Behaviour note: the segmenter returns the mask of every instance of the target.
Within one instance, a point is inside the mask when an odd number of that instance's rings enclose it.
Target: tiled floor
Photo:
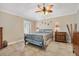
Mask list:
[[[21,43],[14,44],[0,50],[0,55],[5,56],[73,56],[76,54],[73,54],[72,49],[72,45],[67,43],[51,42],[50,43],[46,49],[46,50],[41,49],[41,48],[34,45],[29,44],[25,46],[23,42],[19,42]]]

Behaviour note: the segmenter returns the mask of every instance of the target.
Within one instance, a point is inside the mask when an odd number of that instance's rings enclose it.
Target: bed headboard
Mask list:
[[[39,29],[39,32],[52,32],[54,30],[50,29]]]

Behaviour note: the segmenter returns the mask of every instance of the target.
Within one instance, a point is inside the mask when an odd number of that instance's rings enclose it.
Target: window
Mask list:
[[[31,25],[30,21],[24,20],[24,32],[25,34],[30,33]]]

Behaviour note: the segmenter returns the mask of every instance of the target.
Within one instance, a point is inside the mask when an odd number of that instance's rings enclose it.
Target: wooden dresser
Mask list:
[[[73,46],[73,51],[78,57],[79,55],[79,32],[74,32],[73,34],[73,38],[72,42]]]
[[[66,32],[55,32],[55,41],[60,42],[66,42],[64,43],[68,42],[66,40]]]
[[[4,28],[0,27],[0,48],[2,48],[2,38],[3,40],[2,33],[2,29]]]

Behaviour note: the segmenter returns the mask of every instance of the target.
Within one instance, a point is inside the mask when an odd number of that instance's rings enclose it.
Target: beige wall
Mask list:
[[[24,26],[23,22],[24,24],[23,18],[22,18],[18,16],[12,15],[2,12],[0,12],[0,27],[3,27],[3,39],[8,41],[9,43],[21,40],[23,40],[24,31],[24,27],[23,24]]]
[[[75,15],[74,13],[75,19],[74,17],[74,22],[77,23],[77,30],[79,33],[79,10]]]
[[[56,21],[57,22],[59,23],[59,26],[60,26],[60,31],[67,31],[67,27],[66,27],[66,24],[74,24],[79,21],[78,20],[76,21],[76,19],[75,19],[75,15],[61,16],[61,17],[57,17],[57,18],[50,18],[50,19],[43,20],[37,23],[37,27],[39,27],[39,28],[49,28],[54,30]],[[75,21],[76,21],[76,22]]]

